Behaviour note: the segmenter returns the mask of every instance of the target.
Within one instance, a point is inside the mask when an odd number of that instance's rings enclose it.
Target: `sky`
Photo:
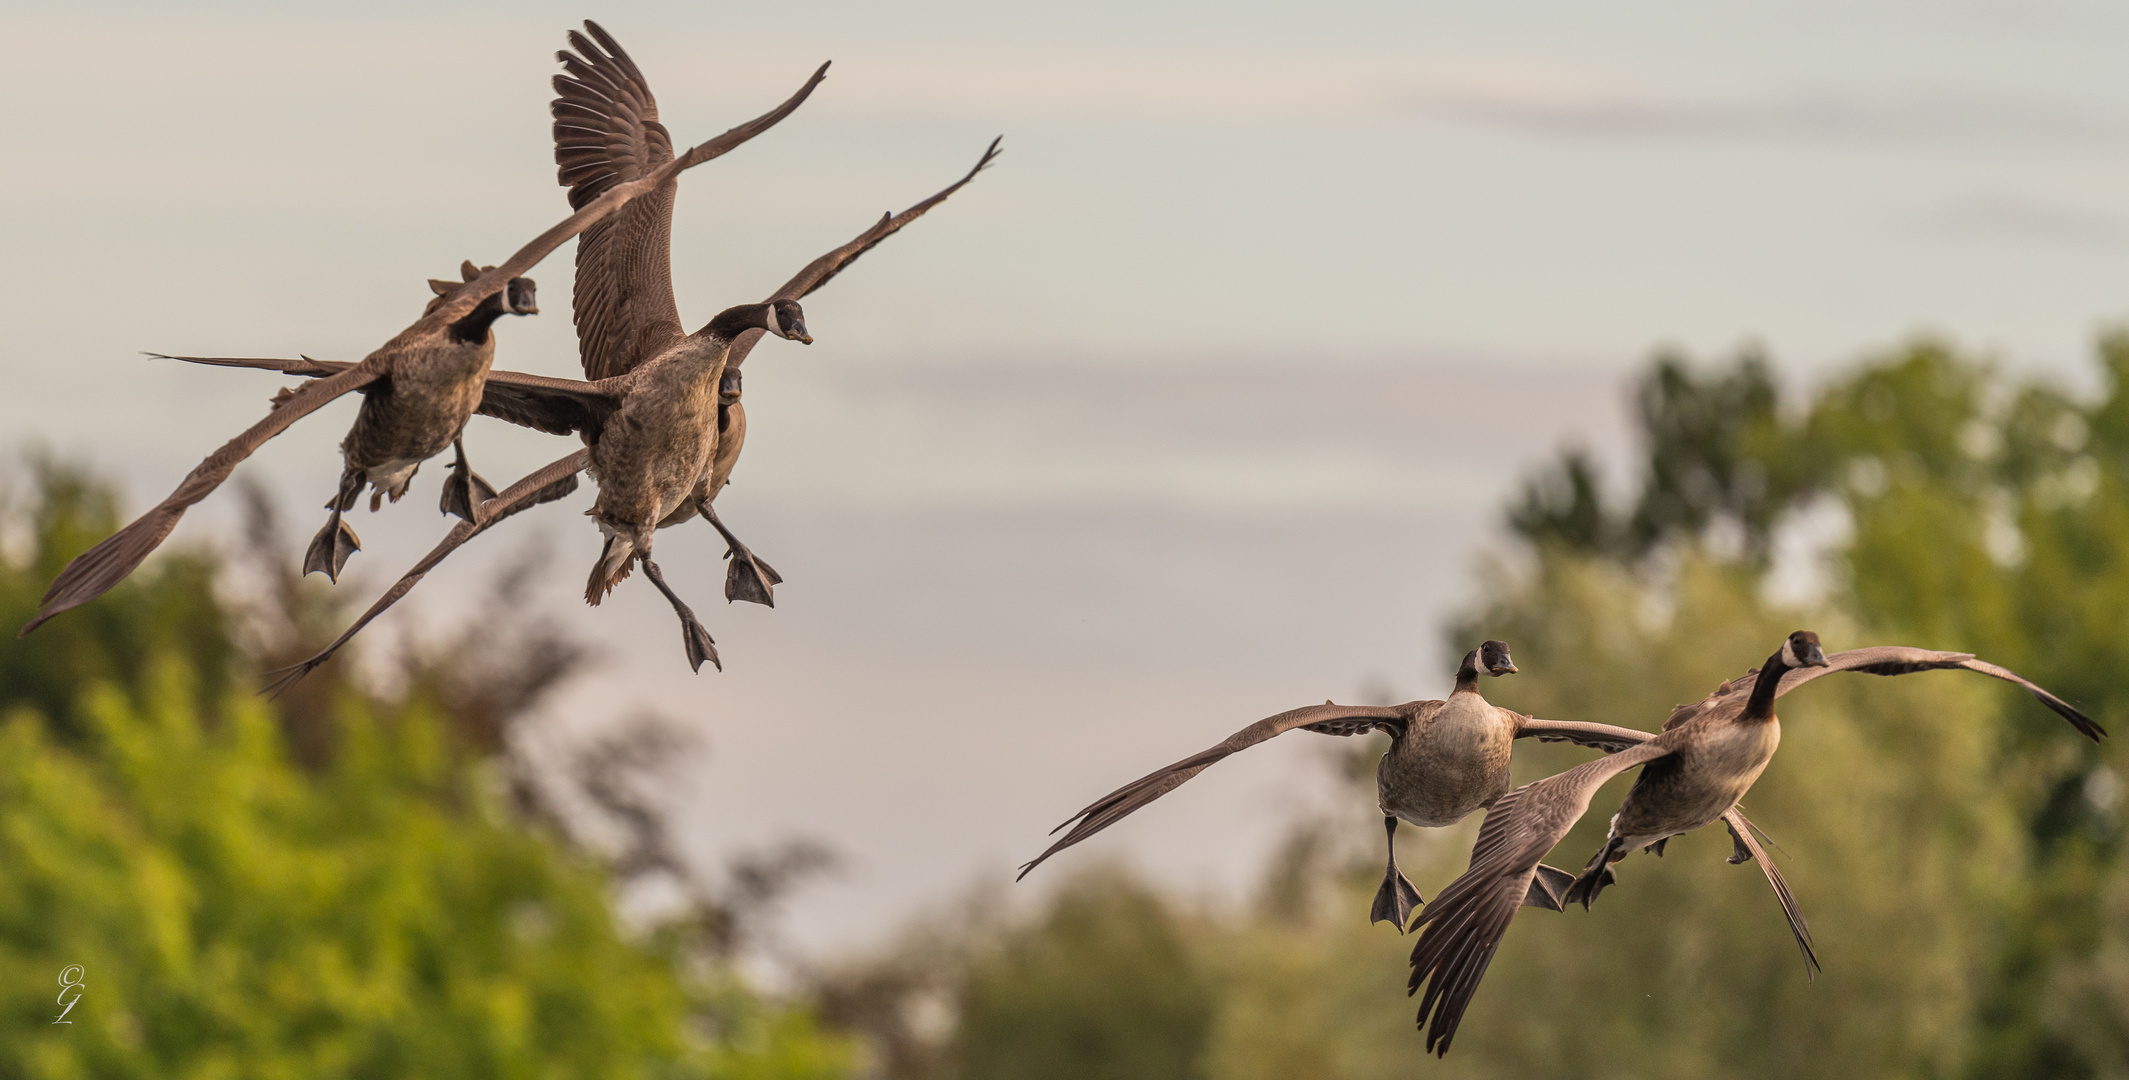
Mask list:
[[[1440,628],[1483,587],[1517,479],[1569,444],[1625,459],[1627,380],[1660,347],[1713,357],[1762,344],[1798,393],[1843,362],[1927,332],[2083,388],[2094,331],[2129,315],[2129,12],[2094,3],[1251,3],[820,3],[6,5],[17,48],[0,74],[13,167],[0,172],[0,434],[96,464],[144,507],[262,408],[282,379],[143,360],[141,350],[357,359],[405,325],[462,258],[494,263],[567,212],[549,156],[548,80],[566,29],[597,17],[646,71],[675,139],[695,143],[770,108],[828,59],[829,80],[782,126],[683,179],[674,236],[675,285],[687,325],[772,290],[806,261],[957,177],[1001,133],[998,166],[807,301],[814,346],[766,342],[748,364],[749,442],[719,514],[786,577],[775,610],[717,604],[722,547],[706,527],[668,531],[660,561],[716,634],[728,671],[687,672],[669,610],[638,582],[587,610],[575,584],[598,550],[584,492],[472,545],[376,633],[422,635],[527,542],[554,552],[548,605],[607,657],[525,736],[560,751],[646,709],[687,723],[707,749],[675,769],[669,787],[704,865],[791,836],[819,837],[847,856],[841,873],[797,896],[783,929],[797,948],[825,957],[873,947],[928,904],[1008,875],[1064,816],[1109,789],[1290,706],[1390,689],[1408,698],[1443,694],[1457,655]],[[1244,888],[1296,810],[1328,798],[1322,749],[1292,735],[1227,762],[1066,858],[1126,860],[1174,885],[1216,897]],[[309,418],[245,465],[305,529],[332,486],[352,398]],[[565,254],[535,269],[544,314],[499,325],[498,367],[576,375]],[[353,520],[368,545],[343,587],[371,594],[435,541],[435,465],[406,504]],[[500,485],[569,448],[544,436],[478,421],[467,436],[475,467]],[[195,509],[176,539],[212,544],[235,520],[226,496]],[[1373,806],[1332,806],[1371,829]]]

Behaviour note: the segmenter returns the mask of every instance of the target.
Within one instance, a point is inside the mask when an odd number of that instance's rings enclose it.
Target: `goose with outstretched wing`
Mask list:
[[[609,488],[632,484],[635,476],[654,470],[667,477],[692,468],[690,483],[652,492],[661,504],[640,512],[649,527],[629,534],[630,548],[681,618],[684,646],[692,667],[718,662],[713,640],[690,609],[664,583],[638,537],[699,515],[715,520],[709,504],[728,477],[738,442],[727,455],[719,438],[717,410],[736,406],[736,387],[728,399],[724,374],[769,332],[806,341],[798,300],[818,289],[856,259],[958,190],[996,158],[995,139],[974,168],[948,187],[899,213],[890,213],[846,243],[815,259],[762,303],[730,308],[680,345],[620,376],[588,382],[492,371],[477,412],[552,433],[581,433],[588,447],[555,462],[482,504],[473,520],[461,522],[344,633],[312,657],[281,672],[272,687],[283,688],[316,669],[458,547],[510,514],[573,492],[576,472],[590,469],[601,486],[602,504]],[[335,377],[346,365],[313,359],[181,358],[208,364],[260,368],[313,377]],[[610,537],[592,579],[596,589],[613,558],[618,533],[608,519],[600,522]],[[613,436],[632,427],[624,442]],[[718,388],[705,396],[704,385]]]
[[[577,247],[574,310],[582,366],[588,379],[601,380],[626,374],[685,340],[672,282],[671,236],[676,187],[669,183],[582,235]],[[636,178],[671,156],[670,141],[645,76],[616,40],[595,22],[586,20],[585,34],[571,33],[572,50],[557,54],[567,71],[554,77],[553,128],[558,175],[574,207],[596,198],[609,186]],[[755,327],[734,342],[717,383],[714,461],[681,520],[700,514],[727,542],[726,598],[773,605],[773,586],[783,579],[721,523],[711,505],[729,477],[744,439],[745,420],[738,367],[765,329]],[[837,250],[815,263],[776,295],[794,302],[821,286],[862,250]],[[996,157],[995,141],[978,166],[958,183],[899,216],[902,222],[861,240],[869,247],[950,195]]]
[[[421,318],[359,362],[290,393],[275,396],[271,413],[208,457],[162,503],[67,565],[43,598],[38,614],[20,631],[25,634],[60,613],[96,598],[130,574],[174,529],[187,508],[213,492],[245,458],[296,421],[351,390],[365,392],[364,404],[343,448],[346,471],[330,506],[329,520],[306,554],[305,568],[335,577],[358,543],[341,516],[368,483],[397,499],[419,462],[453,444],[460,451],[444,496],[444,509],[470,518],[472,505],[489,493],[466,464],[459,432],[482,398],[494,348],[491,326],[502,314],[536,312],[532,283],[521,276],[560,245],[625,208],[637,197],[668,189],[679,172],[719,156],[769,128],[796,109],[825,76],[825,63],[796,94],[772,111],[628,179],[610,184],[498,267],[464,267],[462,283],[431,282],[436,293]]]
[[[1550,869],[1540,862],[1584,814],[1594,794],[1607,780],[1637,766],[1643,769],[1614,818],[1604,846],[1561,896],[1588,906],[1615,878],[1611,867],[1637,848],[1660,855],[1668,838],[1723,820],[1733,837],[1732,864],[1751,858],[1759,864],[1777,895],[1811,976],[1820,968],[1806,922],[1780,873],[1757,842],[1737,806],[1779,746],[1780,726],[1772,705],[1781,694],[1822,675],[1846,670],[1887,676],[1934,670],[1970,670],[2018,684],[2094,742],[2106,736],[2103,729],[2077,709],[2016,673],[1966,654],[1897,646],[1875,647],[1825,654],[1816,633],[1797,631],[1759,669],[1724,684],[1700,702],[1678,707],[1662,731],[1618,752],[1507,793],[1489,809],[1466,872],[1448,886],[1413,924],[1421,932],[1412,954],[1408,992],[1425,991],[1417,1016],[1429,1050],[1445,1055],[1473,994],[1523,898]]]
[[[1214,747],[1160,769],[1093,802],[1052,831],[1071,830],[1019,870],[1022,877],[1053,855],[1088,838],[1171,791],[1224,757],[1295,729],[1346,737],[1380,730],[1393,739],[1377,766],[1377,789],[1389,846],[1386,871],[1370,912],[1373,922],[1391,921],[1402,930],[1413,907],[1425,901],[1396,865],[1394,839],[1400,821],[1423,827],[1446,827],[1491,804],[1509,790],[1509,764],[1514,741],[1524,737],[1573,742],[1610,751],[1637,745],[1648,733],[1605,725],[1535,719],[1488,703],[1479,690],[1480,675],[1499,677],[1517,672],[1506,643],[1490,639],[1463,657],[1449,698],[1383,706],[1343,706],[1330,703],[1288,711],[1250,725]],[[1546,866],[1544,875],[1525,892],[1529,903],[1557,910],[1572,874]]]

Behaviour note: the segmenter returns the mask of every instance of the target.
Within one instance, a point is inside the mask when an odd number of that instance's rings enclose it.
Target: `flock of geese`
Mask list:
[[[195,363],[270,370],[317,380],[274,396],[270,414],[204,459],[164,501],[64,567],[21,634],[114,588],[169,536],[187,508],[213,492],[237,465],[294,422],[349,391],[365,395],[355,422],[342,444],[344,470],[324,526],[308,547],[303,568],[335,580],[361,541],[344,517],[368,487],[372,512],[403,497],[420,464],[449,447],[455,452],[439,509],[463,520],[342,635],[318,653],[278,674],[276,692],[318,667],[457,547],[511,514],[572,494],[580,471],[596,479],[599,494],[590,512],[605,541],[586,587],[586,600],[595,606],[638,565],[678,614],[689,664],[720,663],[712,637],[652,560],[654,531],[702,516],[728,544],[726,598],[771,605],[779,575],[726,528],[712,508],[744,444],[741,363],[765,335],[811,344],[800,302],[857,258],[953,194],[996,159],[998,139],[958,181],[816,259],[765,300],[726,308],[693,334],[681,325],[671,279],[671,223],[680,172],[723,155],[771,128],[798,108],[827,75],[824,62],[795,94],[767,113],[677,155],[645,77],[612,36],[589,20],[558,58],[566,72],[554,77],[554,155],[573,213],[496,267],[463,263],[460,281],[429,280],[434,294],[420,319],[359,362],[152,355]],[[574,315],[585,381],[493,370],[494,324],[504,316],[537,314],[534,282],[522,275],[571,238],[577,239]],[[468,463],[462,433],[475,413],[582,441],[581,448],[497,492]]]
[[[790,116],[826,77],[825,63],[791,97],[761,116],[677,155],[642,72],[608,33],[590,21],[562,53],[552,106],[556,163],[573,212],[497,266],[462,265],[459,280],[432,280],[424,315],[359,362],[165,355],[191,363],[267,370],[314,380],[274,396],[270,413],[203,460],[166,500],[65,566],[22,634],[118,585],[244,460],[291,424],[349,391],[364,397],[342,448],[344,470],[303,566],[335,580],[362,542],[345,517],[368,488],[372,512],[401,499],[423,461],[452,449],[439,510],[462,520],[344,633],[313,656],[276,674],[276,692],[318,667],[458,547],[510,515],[572,494],[584,472],[599,486],[590,515],[604,538],[584,595],[594,606],[638,566],[676,611],[690,667],[721,663],[711,636],[651,558],[656,530],[702,517],[727,544],[726,600],[772,605],[779,574],[727,528],[713,509],[745,440],[740,365],[766,335],[810,344],[802,301],[864,253],[958,191],[997,157],[997,139],[959,180],[811,262],[763,301],[726,308],[693,334],[682,329],[670,276],[671,223],[679,173],[731,151]],[[1771,760],[1781,737],[1775,699],[1824,674],[1847,671],[1889,676],[1944,669],[1968,670],[2016,683],[2095,742],[2106,732],[2077,709],[2015,673],[1967,654],[1888,645],[1826,654],[1814,632],[1791,633],[1760,667],[1673,711],[1659,731],[1528,717],[1485,701],[1479,679],[1517,673],[1506,642],[1487,640],[1463,658],[1448,698],[1385,706],[1316,705],[1280,713],[1098,799],[1057,828],[1070,831],[1020,870],[1022,875],[1164,795],[1226,756],[1295,729],[1346,737],[1379,730],[1392,738],[1376,772],[1389,856],[1370,916],[1417,932],[1409,982],[1429,1051],[1445,1055],[1476,988],[1518,909],[1589,905],[1616,879],[1612,867],[1636,849],[1661,855],[1668,838],[1722,821],[1735,844],[1729,863],[1755,862],[1769,881],[1812,978],[1820,966],[1803,913],[1738,804]],[[538,313],[534,282],[523,274],[571,239],[577,239],[574,315],[585,381],[492,369],[498,320]],[[463,431],[475,413],[581,441],[581,447],[498,492],[470,466]],[[1442,828],[1487,811],[1467,870],[1428,904],[1395,863],[1397,825]],[[1600,850],[1577,875],[1540,861],[1580,818],[1606,780],[1641,768]],[[1607,755],[1511,791],[1509,766],[1514,742],[1524,737],[1581,744]]]
[[[1429,1050],[1445,1056],[1467,1006],[1517,910],[1525,906],[1561,911],[1571,902],[1588,906],[1616,878],[1611,868],[1637,848],[1660,856],[1668,839],[1721,821],[1733,840],[1732,864],[1753,860],[1767,877],[1802,954],[1809,979],[1820,965],[1802,910],[1738,804],[1771,760],[1781,736],[1774,700],[1823,674],[1847,671],[1889,676],[1949,668],[1976,672],[2017,684],[2096,743],[2106,731],[2073,706],[2014,672],[1964,653],[1884,645],[1825,654],[1817,633],[1797,630],[1758,668],[1725,683],[1700,701],[1676,707],[1658,733],[1601,724],[1531,718],[1485,701],[1478,679],[1517,673],[1508,644],[1492,639],[1464,655],[1449,698],[1383,706],[1316,705],[1284,712],[1252,724],[1215,746],[1155,771],[1097,800],[1054,829],[1071,831],[1020,870],[1022,878],[1039,864],[1157,799],[1228,755],[1297,728],[1342,737],[1382,730],[1393,740],[1377,766],[1377,794],[1391,847],[1370,918],[1418,930],[1407,993],[1423,993],[1418,1016]],[[1467,869],[1413,919],[1424,898],[1396,866],[1394,840],[1399,821],[1422,827],[1446,827],[1481,809],[1487,811]],[[1642,771],[1615,815],[1604,846],[1577,875],[1540,861],[1583,816],[1599,786],[1635,766]],[[1571,742],[1609,755],[1511,791],[1509,767],[1514,741],[1521,738]]]

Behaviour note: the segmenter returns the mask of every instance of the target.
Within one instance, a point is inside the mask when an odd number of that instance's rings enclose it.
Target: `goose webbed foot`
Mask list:
[[[1587,911],[1598,895],[1606,888],[1618,882],[1610,863],[1606,862],[1587,870],[1572,881],[1562,897],[1562,904],[1580,902]]]
[[[1411,913],[1424,903],[1421,892],[1393,865],[1387,869],[1383,881],[1374,899],[1371,911],[1371,923],[1391,922],[1402,933],[1410,919]]]
[[[345,563],[361,546],[359,538],[353,529],[336,510],[327,524],[312,540],[307,550],[303,567],[304,574],[323,573],[335,583]]]
[[[725,589],[725,596],[729,602],[746,601],[774,607],[772,587],[783,580],[769,564],[755,556],[743,546],[729,548],[725,556],[728,561]]]
[[[1563,870],[1540,863],[1522,905],[1556,911],[1564,911],[1567,894],[1576,881],[1575,875]]]
[[[439,508],[443,514],[456,516],[468,522],[475,522],[475,509],[483,503],[496,497],[497,491],[469,467],[461,440],[455,440],[456,457],[443,486]]]
[[[354,507],[365,481],[365,472],[352,468],[344,472],[338,490],[326,506],[330,513],[328,523],[309,544],[303,565],[303,574],[324,573],[335,583],[347,559],[361,547],[359,536],[343,519],[343,512]]]
[[[701,514],[727,542],[728,549],[725,557],[728,563],[724,594],[728,602],[746,601],[773,607],[773,586],[784,580],[766,561],[760,559],[721,522],[708,500],[699,504]]]
[[[1399,870],[1396,864],[1394,842],[1398,819],[1387,814],[1384,819],[1388,848],[1388,858],[1384,879],[1374,899],[1371,910],[1371,923],[1391,922],[1403,934],[1413,910],[1424,903],[1422,895]]]
[[[647,576],[672,605],[682,624],[683,642],[692,670],[698,671],[706,660],[722,671],[721,662],[712,638],[688,605],[679,598],[663,579],[662,572],[648,556],[644,554],[639,560]]]

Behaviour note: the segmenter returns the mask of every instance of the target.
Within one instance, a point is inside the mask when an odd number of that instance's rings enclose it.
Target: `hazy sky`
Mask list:
[[[2074,3],[1398,3],[716,4],[13,5],[0,247],[0,431],[95,460],[145,505],[262,408],[279,379],[139,360],[139,350],[358,358],[418,314],[426,278],[502,257],[566,212],[551,166],[547,83],[566,28],[598,17],[645,69],[677,139],[697,142],[782,100],[821,59],[836,64],[815,98],[776,130],[684,179],[673,248],[687,324],[771,290],[811,257],[957,176],[1002,131],[1007,154],[995,169],[807,303],[816,346],[766,343],[748,366],[749,445],[721,514],[788,578],[774,611],[717,604],[721,547],[706,528],[667,533],[661,560],[719,637],[729,672],[689,675],[664,603],[634,581],[596,611],[571,599],[598,545],[578,498],[483,539],[455,569],[468,582],[534,535],[555,547],[554,606],[613,657],[552,719],[557,739],[642,707],[688,719],[711,746],[684,796],[705,857],[803,833],[850,854],[850,871],[802,897],[791,930],[815,950],[874,940],[916,908],[1040,850],[1043,831],[1094,796],[1271,712],[1385,683],[1418,697],[1447,688],[1440,623],[1464,597],[1517,476],[1567,441],[1621,448],[1623,379],[1660,344],[1711,353],[1763,341],[1798,383],[1863,351],[1929,330],[2082,384],[2092,330],[2129,308],[2129,11]],[[1130,857],[1177,883],[1244,882],[1318,768],[1304,736],[1216,769],[1074,855]],[[272,484],[307,531],[331,485],[352,399],[279,438],[246,471]],[[545,315],[499,326],[499,366],[574,375],[566,254],[536,269]],[[440,536],[431,467],[406,505],[354,520],[368,544],[349,589],[374,590]],[[498,484],[562,453],[557,441],[481,422],[467,435],[477,468]],[[188,517],[180,539],[208,540],[227,524],[227,498]],[[442,618],[461,586],[439,574],[414,614]]]

